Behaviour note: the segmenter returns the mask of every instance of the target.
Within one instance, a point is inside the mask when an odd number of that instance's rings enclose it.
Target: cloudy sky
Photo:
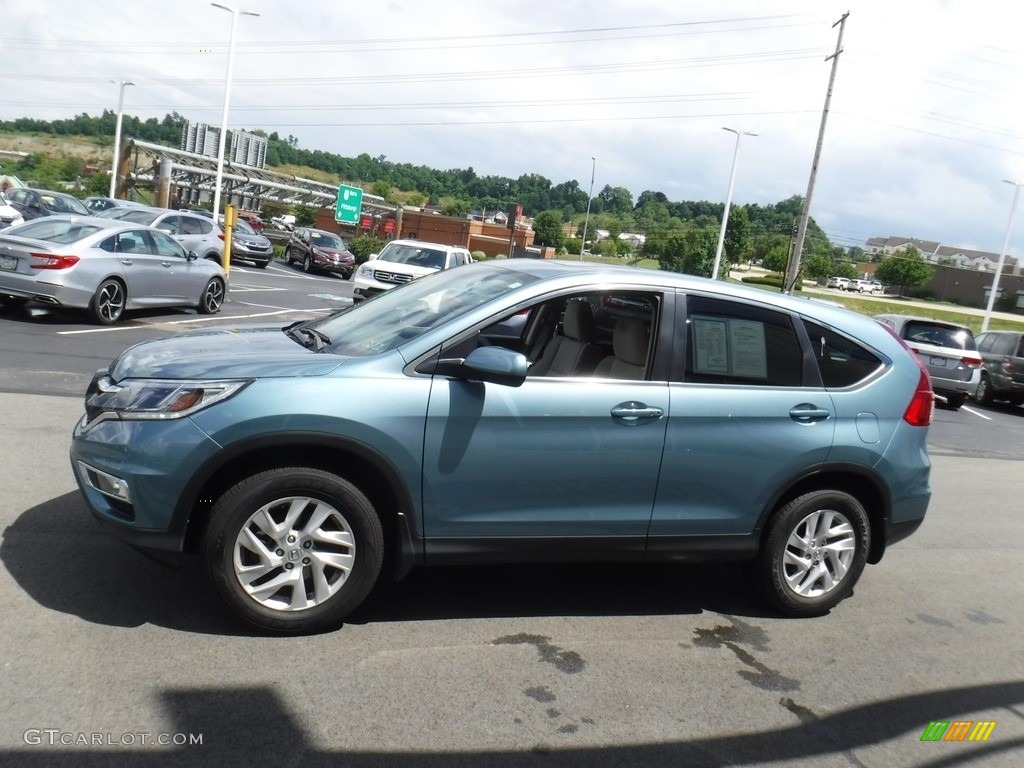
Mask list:
[[[710,4],[672,0],[503,0],[499,2],[384,0],[363,4],[324,0],[239,0],[260,16],[238,16],[229,126],[296,136],[301,147],[354,156],[362,153],[440,169],[472,167],[479,175],[541,174],[555,184],[575,178],[583,189],[607,185],[664,192],[671,200],[726,200],[737,137],[722,127],[758,134],[742,138],[732,202],[768,204],[806,193],[841,19],[848,12],[810,213],[837,244],[862,245],[869,236],[903,235],[999,253],[1006,234],[1015,189],[1003,179],[1024,182],[1024,4],[999,0],[779,0],[722,0]],[[53,119],[117,108],[118,79],[135,81],[125,92],[125,112],[148,119],[175,111],[196,122],[220,125],[232,15],[206,1],[40,0],[6,4],[0,40],[0,119],[28,116]],[[1024,257],[1023,220],[1015,227],[1008,253]]]

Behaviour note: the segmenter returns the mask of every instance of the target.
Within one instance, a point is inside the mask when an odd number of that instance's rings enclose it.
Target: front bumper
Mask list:
[[[167,421],[131,421],[107,420],[85,429],[81,420],[73,431],[70,456],[75,479],[91,513],[113,535],[146,554],[168,565],[178,565],[188,524],[196,500],[187,496],[190,480],[208,459],[219,450],[219,446],[188,418]]]

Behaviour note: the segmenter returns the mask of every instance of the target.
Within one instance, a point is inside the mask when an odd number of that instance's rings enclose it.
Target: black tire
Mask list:
[[[952,394],[946,395],[946,407],[952,410],[959,410],[961,406],[966,402],[967,395],[963,393]]]
[[[311,255],[307,254],[303,260],[303,271],[308,274],[314,272],[313,260]]]
[[[286,264],[290,266],[293,262],[291,249],[286,247],[284,255]]]
[[[125,289],[121,282],[115,279],[107,279],[100,284],[95,292],[89,308],[92,318],[101,325],[111,325],[117,322],[123,314],[126,302],[126,296]]]
[[[223,304],[225,297],[225,284],[221,279],[215,277],[209,281],[203,291],[197,309],[200,314],[209,315],[215,314],[219,312]]]
[[[27,303],[29,299],[22,297],[18,297],[6,295],[0,295],[0,306],[7,308],[16,309],[24,307]]]
[[[974,400],[981,405],[989,405],[993,401],[991,383],[987,374],[982,372],[979,383],[974,395]]]
[[[270,262],[268,261],[261,262],[257,261],[256,263],[255,261],[255,266],[260,269],[265,269],[269,266]]]
[[[354,484],[323,470],[301,467],[281,467],[247,477],[225,492],[213,505],[201,550],[207,574],[226,603],[242,619],[262,629],[282,633],[307,633],[334,629],[365,599],[380,575],[383,552],[382,525],[370,501]],[[247,571],[260,574],[248,578],[246,587],[240,575]]]
[[[870,523],[863,507],[857,499],[842,491],[822,490],[808,493],[793,500],[775,512],[769,520],[764,546],[757,559],[750,566],[751,581],[769,604],[783,614],[796,617],[822,616],[851,594],[865,566],[870,545]]]

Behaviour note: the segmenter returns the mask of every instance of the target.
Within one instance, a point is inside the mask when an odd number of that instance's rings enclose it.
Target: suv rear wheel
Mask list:
[[[333,629],[362,602],[378,579],[382,563],[383,537],[381,523],[370,501],[353,484],[326,471],[303,467],[281,467],[247,477],[225,492],[214,504],[202,546],[206,571],[223,599],[240,617],[262,629],[286,633],[311,632]]]
[[[750,567],[752,580],[767,601],[778,610],[790,616],[806,617],[823,615],[851,593],[865,566],[870,542],[870,525],[864,508],[856,498],[842,491],[822,490],[800,496],[776,511],[770,520],[763,550]]]

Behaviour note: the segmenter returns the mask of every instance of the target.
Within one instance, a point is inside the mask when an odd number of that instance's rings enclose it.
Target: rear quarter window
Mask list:
[[[882,367],[883,361],[872,352],[856,342],[826,327],[809,320],[805,319],[804,324],[816,363],[820,372],[823,385],[827,388],[842,388],[852,386],[868,378]]]

